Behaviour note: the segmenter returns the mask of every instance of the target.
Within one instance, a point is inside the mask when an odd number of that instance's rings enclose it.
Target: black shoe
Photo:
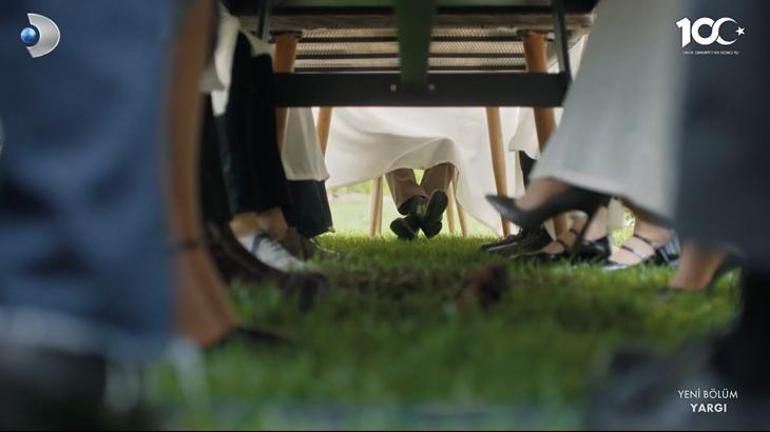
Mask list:
[[[294,228],[289,228],[288,233],[278,242],[293,255],[304,261],[310,260],[314,258],[324,258],[322,259],[334,258],[338,256],[336,252],[321,247],[313,240],[307,238],[301,234]]]
[[[435,191],[431,196],[425,206],[424,213],[421,215],[423,224],[433,224],[442,220],[444,212],[446,211],[448,204],[448,197],[446,193],[442,191]]]
[[[537,251],[518,255],[513,258],[515,262],[521,262],[541,264],[546,264],[564,262],[568,262],[571,256],[569,245],[560,239],[552,240],[561,245],[564,251],[557,253],[550,253],[542,251]]]
[[[390,227],[391,231],[395,233],[400,240],[413,240],[416,238],[420,228],[420,222],[415,214],[409,214],[408,216],[396,218],[391,222]]]
[[[644,255],[626,245],[622,245],[621,249],[625,250],[635,255],[640,258],[639,262],[632,264],[619,263],[608,259],[603,263],[602,268],[605,271],[610,272],[627,269],[628,268],[646,264],[655,265],[675,265],[679,262],[680,246],[678,238],[673,232],[665,244],[660,245],[638,234],[634,234],[634,237],[649,245],[653,249],[653,253],[649,255]]]
[[[392,221],[389,228],[402,240],[412,240],[416,238],[421,229],[427,238],[432,238],[439,234],[443,227],[442,222],[443,215],[448,205],[448,197],[446,193],[442,191],[435,191],[428,200],[422,197],[413,197],[400,207],[399,211],[407,216],[398,218]]]
[[[538,207],[531,210],[524,210],[518,207],[512,198],[487,194],[487,199],[494,208],[506,219],[525,229],[533,229],[541,225],[548,219],[568,211],[577,210],[585,212],[589,217],[594,214],[599,207],[607,204],[609,197],[586,189],[571,186],[567,189],[551,197]]]
[[[612,248],[609,236],[605,236],[595,240],[582,239],[577,248],[573,250],[571,260],[572,263],[595,263],[604,261],[612,254]]]
[[[422,230],[426,237],[426,238],[430,239],[434,237],[440,233],[443,227],[443,223],[441,221],[437,221],[431,224],[422,224]]]
[[[540,250],[549,244],[552,240],[547,231],[543,227],[539,227],[533,230],[523,229],[515,235],[511,235],[501,240],[482,245],[480,249],[485,252],[505,256],[511,256],[524,253],[529,253]]]
[[[555,242],[559,243],[563,248],[562,252],[556,253],[550,253],[542,252],[522,255],[516,259],[521,260],[542,263],[546,263],[569,262],[573,264],[599,262],[604,260],[611,255],[611,245],[608,235],[595,240],[579,239],[580,233],[573,229],[569,229],[576,237],[577,245],[569,245],[560,239],[556,239]]]
[[[147,412],[138,404],[140,381],[138,372],[113,377],[116,368],[100,356],[71,353],[54,349],[29,346],[0,341],[0,430],[136,430],[154,428]],[[128,406],[118,408],[109,403],[108,382],[125,386],[110,389],[118,392],[118,398],[123,402],[128,401]]]
[[[400,240],[414,240],[419,233],[422,216],[425,210],[426,204],[426,198],[421,196],[414,196],[406,201],[398,207],[398,212],[404,216],[395,219],[391,222],[390,227],[391,231],[395,233]]]
[[[486,243],[482,244],[478,249],[482,252],[488,252],[498,248],[511,246],[516,245],[522,240],[524,239],[527,234],[527,230],[520,229],[518,233],[513,235],[509,235],[501,239]]]
[[[423,212],[421,212],[421,219],[420,227],[427,238],[432,238],[439,234],[443,226],[442,221],[443,216],[448,206],[448,197],[446,193],[442,191],[435,191],[431,196],[427,203]]]

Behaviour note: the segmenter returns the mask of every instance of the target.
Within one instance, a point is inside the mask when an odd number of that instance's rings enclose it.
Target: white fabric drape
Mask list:
[[[350,184],[379,177],[392,170],[401,168],[424,169],[445,162],[450,162],[457,168],[456,197],[468,213],[499,233],[501,229],[499,215],[485,202],[484,194],[495,192],[486,116],[483,108],[371,108],[336,108],[333,114],[326,159],[330,175],[328,186],[332,187]],[[502,108],[501,113],[504,143],[511,139],[518,125],[519,108]],[[507,184],[509,193],[520,191],[523,183],[516,158],[506,157]]]
[[[457,169],[456,197],[467,213],[500,234],[502,230],[499,216],[486,201],[484,195],[496,192],[492,166],[486,114],[484,108],[394,108],[373,107],[369,108],[335,108],[333,113],[326,160],[330,175],[328,186],[335,187],[377,178],[392,170],[400,168],[424,169],[445,162],[453,163]],[[539,153],[532,108],[500,108],[503,130],[503,142],[512,151],[523,151],[535,158]],[[523,194],[523,178],[516,154],[505,157],[508,195],[517,196]],[[571,47],[570,54],[576,69],[582,52],[583,40]]]

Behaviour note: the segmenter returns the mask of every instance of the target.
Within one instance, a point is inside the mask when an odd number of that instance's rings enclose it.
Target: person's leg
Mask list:
[[[542,248],[530,252],[524,251],[519,252],[518,259],[546,263],[569,261],[575,263],[599,262],[606,259],[611,254],[611,244],[608,236],[607,225],[608,212],[606,207],[601,207],[589,218],[583,215],[574,213],[570,215],[571,224],[567,230]],[[578,246],[574,245],[583,232],[583,237]]]
[[[643,213],[635,212],[636,219],[633,236],[624,242],[608,259],[605,266],[606,270],[617,270],[649,262],[657,264],[672,263],[678,260],[679,254],[679,247],[674,233],[669,227],[663,226],[646,218]]]
[[[213,223],[221,226],[228,224],[232,217],[227,196],[227,192],[219,149],[222,138],[216,124],[210,97],[205,97],[203,104],[203,126],[201,137],[200,167],[201,213],[205,223]]]
[[[530,175],[534,168],[536,160],[530,157],[523,151],[518,151],[517,154],[521,168],[525,187],[529,187],[530,181]]]
[[[727,61],[721,56],[699,55],[687,56],[688,68],[682,82],[684,98],[678,171],[679,184],[677,200],[676,229],[683,237],[713,246],[728,244],[739,249],[747,261],[743,274],[741,303],[743,307],[734,330],[726,335],[717,335],[690,345],[674,357],[644,362],[636,367],[617,371],[603,397],[597,399],[593,409],[597,419],[587,429],[685,429],[742,430],[765,429],[769,423],[770,376],[767,372],[770,328],[770,256],[767,241],[770,231],[766,216],[770,207],[767,190],[770,185],[770,149],[766,141],[767,100],[770,96],[770,61],[763,50],[770,33],[765,21],[770,14],[770,5],[766,2],[725,2],[717,0],[690,1],[691,7],[683,16],[732,16],[745,28],[755,30],[751,37],[739,38],[731,49],[741,52]],[[686,388],[721,389],[737,393],[737,397],[712,401],[727,403],[728,409],[718,415],[693,415],[690,410],[681,410],[682,402],[675,392]],[[715,82],[731,81],[731,86],[714,86]]]
[[[314,238],[322,234],[333,230],[331,211],[324,182],[313,180],[294,180],[288,182],[293,204],[283,209],[285,218],[291,227],[281,243],[291,254],[304,260],[308,260],[315,257],[329,257],[337,255],[333,251],[323,248],[317,244]]]
[[[516,200],[516,205],[522,209],[529,210],[537,208],[550,199],[569,189],[572,185],[554,178],[544,178],[531,181],[527,187],[525,195]]]
[[[719,277],[718,273],[727,258],[727,252],[721,249],[707,246],[694,241],[687,241],[683,243],[681,255],[677,270],[667,283],[670,289],[685,291],[702,291],[707,289],[712,283],[716,283],[715,278]]]
[[[220,151],[220,147],[226,138],[221,129],[217,127],[210,98],[204,100],[204,117],[200,158],[201,172],[201,210],[204,222],[205,244],[218,270],[228,284],[237,278],[250,282],[262,281],[266,278],[273,280],[280,279],[280,275],[256,259],[236,238],[229,225],[232,218],[229,205],[227,186],[225,182]]]
[[[272,62],[269,55],[252,57],[251,45],[245,36],[239,35],[235,50],[231,74],[231,84],[226,111],[220,122],[227,138],[222,148],[222,158],[232,212],[247,226],[256,224],[259,218],[261,226],[270,226],[270,234],[281,237],[285,230],[281,227],[286,224],[279,209],[291,203],[290,197],[277,143],[275,112],[272,82]]]
[[[165,212],[162,139],[168,62],[178,2],[152,2],[84,0],[76,4],[54,0],[0,2],[0,115],[5,137],[0,163],[0,351],[0,429],[35,428],[102,428],[108,362],[139,365],[160,355],[173,335],[172,251]],[[18,33],[30,11],[41,11],[57,23],[62,32],[61,43],[52,53],[34,60],[18,41]],[[130,389],[116,388],[131,399]]]
[[[455,167],[450,163],[443,163],[427,169],[424,173],[421,183],[421,189],[429,196],[422,219],[421,227],[427,238],[431,238],[437,235],[441,230],[443,226],[442,221],[444,213],[448,206],[448,189],[455,176]]]
[[[206,61],[206,53],[213,16],[214,4],[209,0],[195,0],[182,21],[175,51],[171,97],[170,128],[172,189],[171,194],[173,225],[178,241],[191,245],[178,251],[178,264],[181,281],[179,299],[179,325],[181,333],[201,345],[206,346],[220,339],[237,327],[238,321],[226,293],[224,284],[203,243],[203,222],[201,217],[199,172],[200,156],[202,101],[206,101],[198,91],[200,77]]]
[[[165,216],[160,142],[168,58],[176,11],[176,2],[156,2],[139,6],[134,1],[122,0],[106,3],[94,0],[74,5],[51,1],[3,2],[0,6],[0,26],[3,32],[18,33],[17,27],[30,10],[45,10],[67,35],[52,54],[33,60],[18,44],[18,37],[0,37],[0,57],[4,59],[0,84],[0,109],[6,137],[0,167],[0,289],[3,314],[12,310],[33,310],[43,314],[62,315],[114,336],[87,340],[114,355],[125,358],[150,358],[171,335],[171,248]],[[57,327],[42,331],[49,336],[56,339]]]
[[[280,241],[288,233],[289,225],[285,218],[281,207],[275,207],[259,212],[251,212],[236,214],[233,218],[230,224],[233,231],[237,236],[242,237],[258,232],[265,233],[275,240]]]
[[[390,225],[390,229],[402,240],[411,240],[415,238],[419,232],[421,219],[419,212],[420,208],[423,207],[428,198],[427,194],[417,182],[414,171],[410,169],[398,169],[390,172],[385,175],[394,202],[400,214],[405,216],[393,220]]]
[[[770,273],[764,264],[754,265],[750,263],[746,267],[742,285],[742,307],[741,314],[734,329],[725,338],[717,354],[716,364],[721,371],[734,379],[741,390],[747,394],[766,398],[770,397],[770,376],[767,372],[767,366],[770,359],[770,315]]]
[[[413,170],[409,169],[398,169],[387,173],[385,176],[394,202],[400,214],[404,215],[408,215],[412,209],[412,203],[414,203],[414,198],[418,197],[423,199],[427,199],[428,195],[424,189],[418,184]]]
[[[587,224],[584,235],[584,240],[591,241],[596,241],[604,238],[608,236],[607,225],[607,207],[601,207],[590,219],[583,215],[575,214],[571,215],[571,224],[568,230],[557,237],[558,238],[541,249],[540,253],[555,254],[562,254],[571,250],[579,235]]]
[[[218,308],[219,302],[210,302],[207,293],[224,289],[222,283],[202,244],[200,209],[198,194],[199,127],[201,107],[198,82],[205,60],[205,49],[211,24],[213,4],[207,1],[195,1],[181,23],[174,55],[169,119],[170,123],[169,140],[171,144],[171,183],[170,200],[172,204],[172,225],[179,243],[188,245],[177,251],[178,266],[181,279],[179,298],[179,325],[181,333],[202,345],[222,335],[225,331]]]
[[[425,171],[422,179],[420,185],[425,194],[430,197],[434,192],[439,191],[446,193],[451,183],[455,176],[455,168],[452,164],[447,162],[432,167],[426,170]]]
[[[222,149],[222,158],[232,212],[234,216],[231,227],[243,244],[261,261],[280,271],[305,271],[304,263],[289,254],[278,242],[287,234],[289,227],[281,208],[292,204],[277,143],[275,111],[272,83],[272,62],[269,55],[251,56],[251,46],[245,36],[239,35],[233,61],[230,89],[226,113],[220,121],[226,133],[225,144]]]
[[[306,180],[288,181],[293,204],[284,210],[285,217],[289,225],[295,228],[298,233],[304,237],[310,239],[327,232],[332,228],[332,218],[324,181]]]

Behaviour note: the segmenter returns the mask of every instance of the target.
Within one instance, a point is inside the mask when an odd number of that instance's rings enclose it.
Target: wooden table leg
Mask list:
[[[526,32],[523,36],[523,42],[525,58],[528,72],[539,73],[548,73],[547,52],[545,37],[544,33],[530,32]],[[543,151],[548,141],[556,128],[556,122],[553,108],[534,107],[535,122],[540,150]],[[558,235],[564,232],[568,229],[568,220],[566,215],[559,215],[553,219],[555,231]]]
[[[332,107],[327,106],[325,107],[320,107],[319,110],[316,127],[319,143],[322,152],[325,156],[327,148],[333,111]]]
[[[497,107],[487,107],[486,110],[490,147],[497,195],[503,196],[507,196],[507,179],[504,155],[502,127],[499,108]],[[501,220],[504,236],[510,235],[510,226],[507,220],[501,217]]]
[[[297,44],[300,34],[294,32],[277,34],[274,36],[275,44],[275,51],[273,63],[274,72],[279,73],[289,73],[293,71],[296,55]],[[277,143],[280,153],[284,144],[286,133],[288,114],[288,108],[276,108],[276,121]]]
[[[369,233],[372,238],[380,234],[381,234],[382,218],[382,212],[383,176],[373,180],[370,204],[370,226]]]

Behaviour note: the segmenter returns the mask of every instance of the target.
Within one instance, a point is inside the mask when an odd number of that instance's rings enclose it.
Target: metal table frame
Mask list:
[[[257,33],[265,39],[269,38],[271,17],[304,14],[351,16],[359,14],[395,14],[399,42],[400,72],[319,72],[275,73],[276,105],[280,107],[338,106],[499,106],[552,107],[561,106],[571,80],[571,66],[569,61],[566,19],[566,13],[587,14],[596,2],[553,0],[547,6],[527,6],[503,0],[488,1],[482,6],[463,5],[462,1],[449,1],[452,5],[435,4],[433,0],[381,0],[365,4],[351,0],[338,7],[293,7],[266,0],[256,3]],[[555,54],[558,65],[558,73],[489,72],[429,72],[427,64],[434,14],[499,13],[503,11],[524,14],[548,14],[552,16]]]

